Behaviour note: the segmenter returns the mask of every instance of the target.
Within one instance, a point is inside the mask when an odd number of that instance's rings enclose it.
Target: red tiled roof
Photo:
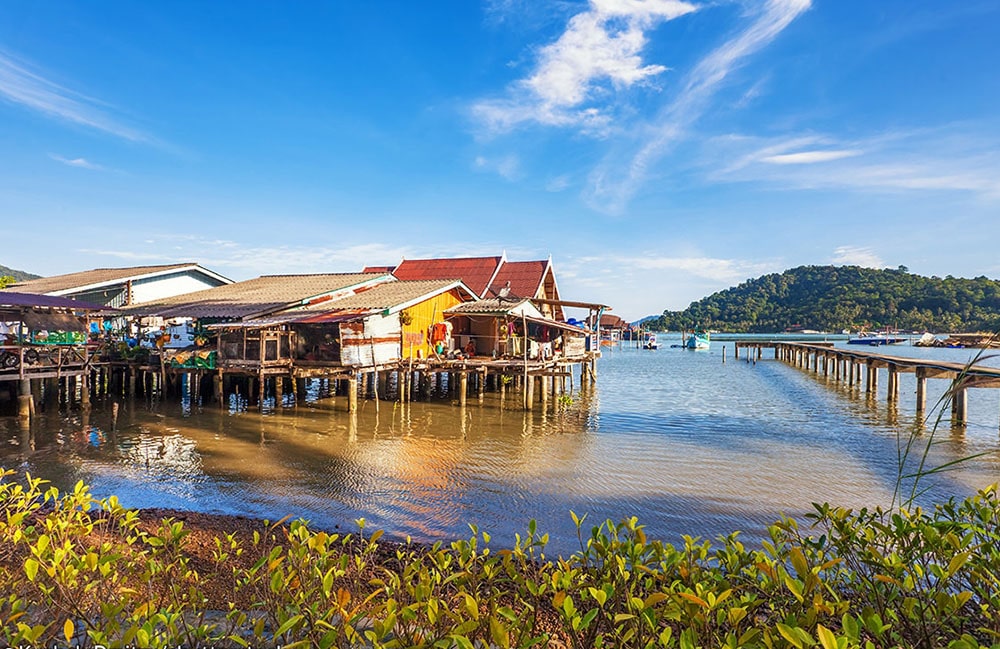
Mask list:
[[[397,266],[393,272],[397,279],[404,280],[459,279],[480,297],[484,296],[503,260],[503,256],[493,257],[461,258],[442,259],[404,260]]]
[[[542,286],[548,266],[548,260],[539,261],[505,262],[501,267],[490,287],[490,295],[505,287],[507,282],[510,281],[510,294],[517,297],[534,298]]]
[[[367,266],[361,271],[364,273],[392,273],[396,266]]]

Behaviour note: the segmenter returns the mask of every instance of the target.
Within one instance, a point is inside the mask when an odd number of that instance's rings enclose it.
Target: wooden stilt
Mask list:
[[[359,387],[358,383],[359,377],[357,374],[352,374],[348,381],[348,412],[352,413],[356,413],[358,408],[358,393]]]

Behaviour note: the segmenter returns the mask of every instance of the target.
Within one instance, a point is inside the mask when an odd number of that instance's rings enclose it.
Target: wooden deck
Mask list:
[[[952,381],[948,394],[951,402],[954,423],[959,426],[967,425],[967,390],[973,388],[1000,388],[1000,369],[979,364],[966,364],[935,360],[901,357],[875,351],[849,348],[835,348],[832,343],[805,343],[770,341],[736,341],[735,356],[739,358],[740,350],[745,350],[748,359],[761,359],[764,349],[774,349],[774,359],[782,360],[802,369],[843,381],[850,387],[864,385],[866,394],[874,394],[878,388],[879,370],[885,369],[887,384],[886,397],[889,402],[899,401],[899,373],[914,373],[916,378],[916,412],[922,415],[926,410],[926,380],[932,378]]]

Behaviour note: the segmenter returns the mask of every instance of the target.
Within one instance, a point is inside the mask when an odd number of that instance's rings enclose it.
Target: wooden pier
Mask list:
[[[814,343],[763,341],[736,341],[735,356],[739,358],[741,349],[745,351],[748,360],[760,360],[764,349],[773,349],[775,359],[784,361],[796,367],[844,382],[850,387],[864,387],[864,393],[875,396],[879,382],[879,370],[885,370],[886,382],[886,400],[891,403],[899,402],[899,374],[914,373],[916,380],[916,413],[922,416],[926,411],[927,379],[946,379],[952,384],[947,393],[950,401],[954,426],[964,427],[967,423],[968,390],[974,388],[1000,388],[1000,369],[977,364],[968,364],[894,356],[877,352],[833,347],[833,343]]]

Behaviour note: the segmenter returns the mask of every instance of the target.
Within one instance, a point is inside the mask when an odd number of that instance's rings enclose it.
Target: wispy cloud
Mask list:
[[[477,156],[473,163],[476,170],[483,171],[487,171],[495,173],[507,180],[515,180],[521,176],[521,166],[519,157],[513,154],[509,154],[495,158],[491,158],[484,156]]]
[[[133,243],[130,250],[114,248],[79,248],[78,253],[118,259],[131,264],[146,263],[179,263],[196,259],[205,266],[238,276],[249,277],[265,274],[292,273],[359,272],[364,266],[383,263],[391,264],[414,252],[408,248],[378,243],[337,246],[248,246],[237,241],[192,235],[161,234],[143,241],[144,247]]]
[[[546,191],[555,193],[566,190],[570,185],[570,177],[565,174],[552,178],[547,182],[545,187]]]
[[[832,161],[855,156],[861,155],[863,151],[857,150],[815,150],[784,154],[772,155],[761,158],[762,162],[781,165],[798,164],[813,164]]]
[[[65,87],[48,79],[40,72],[32,69],[31,65],[0,51],[0,98],[53,118],[87,127],[131,141],[150,141],[146,135],[124,124],[112,115],[113,109],[108,104]]]
[[[641,54],[647,43],[646,32],[660,24],[697,10],[694,5],[680,0],[591,0],[588,10],[574,15],[559,38],[539,51],[536,65],[531,75],[513,84],[504,97],[481,101],[473,106],[473,113],[493,133],[506,131],[526,122],[563,127],[572,126],[598,132],[608,126],[616,91],[647,83],[667,69],[664,65],[644,63]]]
[[[873,268],[885,268],[886,264],[870,247],[841,246],[835,249],[832,258],[832,263],[839,265],[852,265]]]
[[[726,79],[745,59],[770,43],[801,14],[811,7],[811,0],[767,0],[762,6],[762,10],[745,29],[703,58],[687,76],[683,88],[673,101],[661,109],[658,119],[641,132],[643,143],[638,150],[623,161],[619,159],[609,160],[591,174],[592,190],[589,197],[592,206],[614,213],[620,213],[638,189],[646,182],[651,170],[676,143],[686,136],[689,128],[705,111],[714,95]]]
[[[994,129],[972,124],[956,124],[944,128],[892,132],[846,141],[837,141],[834,137],[810,134],[768,139],[743,136],[716,138],[706,143],[702,165],[708,169],[707,178],[714,182],[756,182],[787,189],[817,189],[838,188],[862,191],[898,192],[903,191],[960,191],[974,194],[990,200],[1000,200],[1000,141],[989,135]]]
[[[68,158],[55,154],[49,154],[49,157],[54,160],[68,166],[92,170],[103,170],[106,168],[101,165],[93,163],[83,158]]]

